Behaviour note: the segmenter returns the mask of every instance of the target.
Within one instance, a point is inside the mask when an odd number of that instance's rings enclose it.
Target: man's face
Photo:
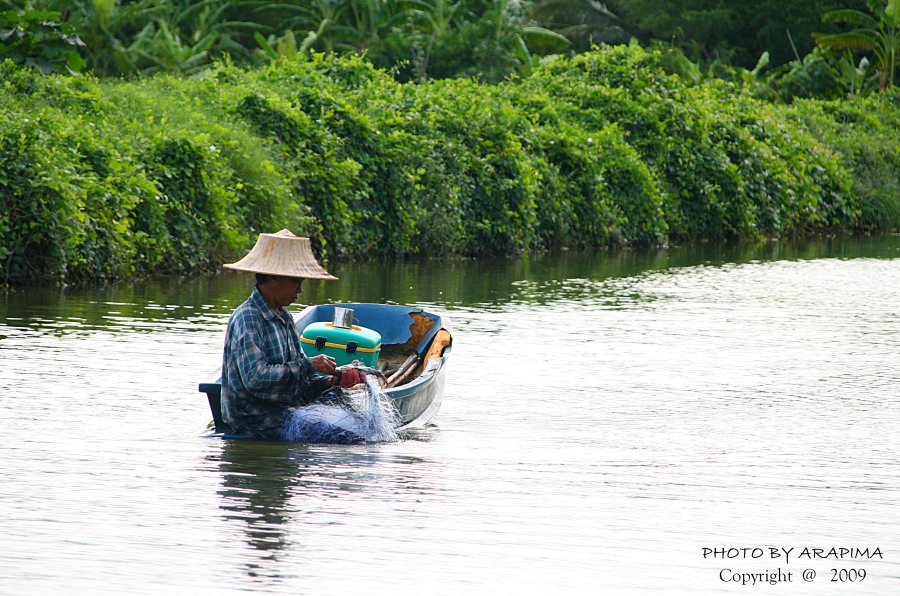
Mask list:
[[[273,298],[279,307],[287,306],[296,300],[301,290],[302,278],[283,277],[279,276],[273,276],[273,280],[272,284],[273,290]]]

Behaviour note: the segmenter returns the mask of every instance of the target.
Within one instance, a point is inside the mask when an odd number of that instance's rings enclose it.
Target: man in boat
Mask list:
[[[302,352],[300,337],[290,313],[283,308],[295,301],[304,279],[336,279],[321,266],[313,255],[309,238],[299,238],[286,229],[274,234],[260,234],[255,246],[242,260],[223,267],[256,274],[256,285],[248,300],[238,307],[230,317],[226,332],[222,372],[222,403],[223,417],[236,433],[262,438],[280,440],[291,408],[312,403],[325,391],[334,386],[349,387],[364,381],[363,374],[352,368],[336,372],[334,357],[323,354],[309,358]],[[315,375],[316,371],[330,376]]]

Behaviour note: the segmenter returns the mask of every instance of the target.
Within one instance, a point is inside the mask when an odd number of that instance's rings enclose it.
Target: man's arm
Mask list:
[[[238,370],[242,384],[258,398],[278,402],[293,403],[302,386],[313,374],[313,367],[309,360],[302,355],[295,359],[282,364],[269,364],[264,352],[258,342],[256,334],[248,332],[237,338],[233,352],[236,356]]]

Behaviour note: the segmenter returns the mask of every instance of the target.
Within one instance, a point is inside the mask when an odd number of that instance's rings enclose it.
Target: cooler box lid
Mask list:
[[[302,333],[301,340],[305,352],[309,353],[310,349],[314,347],[320,351],[326,348],[345,350],[351,353],[358,352],[362,354],[379,352],[381,348],[382,339],[380,334],[373,330],[355,325],[350,328],[337,327],[329,322],[315,322],[307,326]]]

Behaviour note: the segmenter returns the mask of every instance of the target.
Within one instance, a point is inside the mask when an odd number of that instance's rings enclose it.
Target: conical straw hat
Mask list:
[[[337,279],[325,270],[318,262],[313,254],[309,238],[297,236],[285,229],[273,234],[261,233],[253,249],[243,258],[236,263],[224,264],[225,268],[241,271],[289,277],[312,279]]]

